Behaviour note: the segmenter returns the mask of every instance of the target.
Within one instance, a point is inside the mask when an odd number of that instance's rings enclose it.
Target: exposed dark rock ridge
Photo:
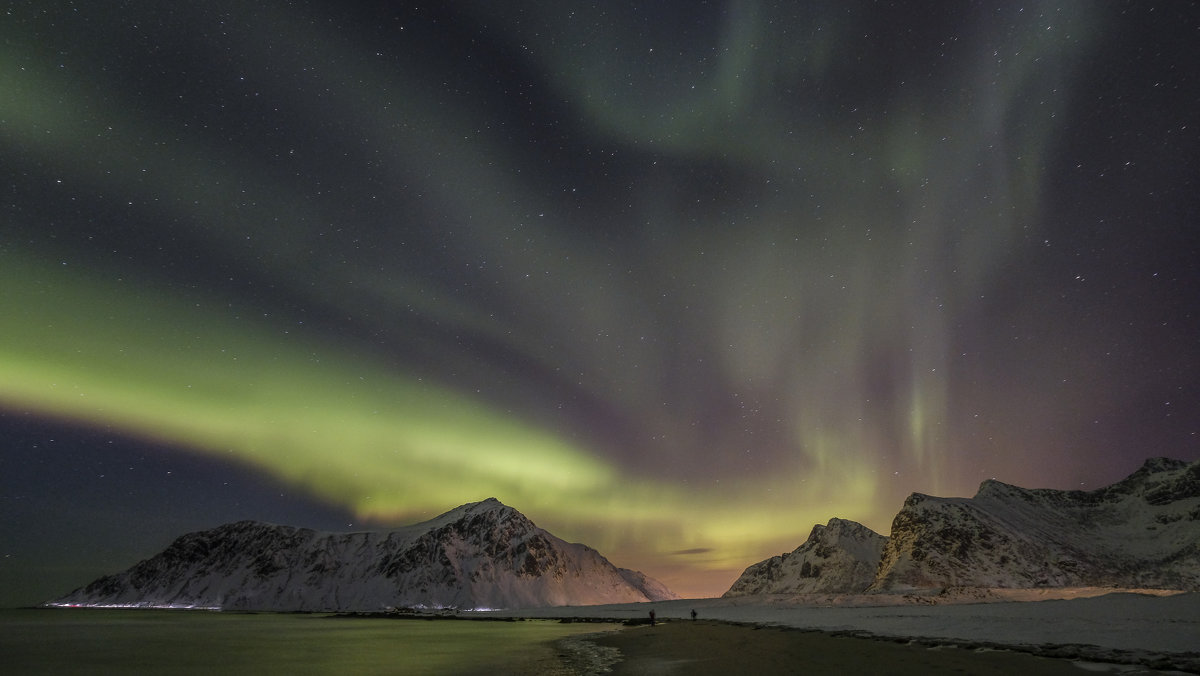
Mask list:
[[[1152,458],[1125,480],[1091,491],[1026,489],[992,480],[983,482],[974,498],[941,498],[912,493],[894,519],[889,538],[841,535],[871,530],[835,518],[827,527],[816,526],[807,541],[791,554],[774,557],[749,567],[725,595],[890,592],[955,588],[1119,587],[1200,590],[1200,461],[1191,463],[1165,458]],[[878,553],[860,545],[864,542],[881,542]],[[864,567],[872,567],[873,575],[862,575]],[[839,536],[830,537],[836,522]]]
[[[748,567],[725,595],[725,597],[766,594],[845,593],[852,591],[861,591],[872,583],[887,538],[856,522],[834,518],[825,526],[815,525],[806,541],[792,552],[773,557]]]
[[[1200,590],[1200,464],[1155,457],[1121,482],[1092,491],[1026,489],[991,480],[983,482],[974,498],[936,498],[914,493],[895,518],[871,591],[884,591],[957,586],[1014,588],[1092,586]]]

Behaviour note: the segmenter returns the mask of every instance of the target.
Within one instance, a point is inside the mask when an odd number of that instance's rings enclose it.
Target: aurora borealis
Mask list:
[[[1093,488],[1123,478],[1150,456],[1200,459],[1200,77],[1200,8],[1189,2],[777,3],[773,2],[583,3],[14,2],[0,22],[0,319],[1,584],[13,602],[33,603],[148,556],[180,532],[249,517],[333,529],[403,525],[493,495],[557,535],[593,546],[619,565],[647,571],[685,596],[720,595],[745,566],[800,544],[814,523],[843,516],[883,532],[909,492],[968,496],[987,477],[1030,487]]]

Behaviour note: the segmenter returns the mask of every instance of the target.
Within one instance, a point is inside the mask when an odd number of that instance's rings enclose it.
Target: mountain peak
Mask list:
[[[446,513],[478,513],[504,510],[517,511],[512,508],[504,504],[495,497],[490,497],[480,501],[466,503]]]
[[[826,525],[814,525],[808,539],[792,552],[776,556],[748,567],[726,593],[726,597],[760,594],[845,593],[862,591],[872,580],[887,538],[854,521],[832,517]]]
[[[494,497],[490,497],[473,504],[473,508],[478,511],[507,510],[515,510],[511,507],[503,503],[498,499]]]
[[[504,504],[497,499],[493,497],[480,501],[463,504],[422,523],[416,524],[412,527],[429,527],[438,528],[467,519],[483,517],[498,521],[516,515],[528,521],[526,517],[517,510]]]
[[[1090,491],[1025,488],[990,479],[982,482],[974,498],[910,494],[893,521],[890,535],[886,538],[855,522],[834,518],[825,526],[814,526],[808,540],[791,553],[773,557],[748,567],[725,595],[886,592],[955,587],[999,587],[1118,586],[1198,590],[1200,581],[1200,461],[1187,462],[1168,458],[1150,458],[1133,474],[1119,482]]]
[[[151,607],[210,607],[245,610],[374,610],[400,607],[471,608],[526,607],[655,601],[675,597],[664,585],[638,572],[619,569],[589,546],[568,543],[535,526],[518,511],[493,498],[460,506],[426,522],[390,531],[335,533],[244,521],[182,536],[162,552],[124,572],[102,578],[54,603],[65,605],[139,605]]]
[[[1027,493],[1029,489],[1026,489],[994,479],[987,479],[981,482],[974,499],[991,498],[1002,498]]]
[[[1200,495],[1200,463],[1153,457],[1126,479],[1091,491],[1022,488],[993,480],[983,481],[975,498],[910,498],[895,518],[871,591],[894,591],[914,588],[1111,586],[1200,589],[1200,533],[1196,500]]]
[[[1187,466],[1189,463],[1185,461],[1166,457],[1151,457],[1145,461],[1139,471],[1149,473],[1154,472],[1171,471],[1181,469]]]
[[[879,534],[860,523],[852,520],[833,517],[827,523],[824,528],[834,532],[847,533],[858,535],[865,533],[878,536]]]

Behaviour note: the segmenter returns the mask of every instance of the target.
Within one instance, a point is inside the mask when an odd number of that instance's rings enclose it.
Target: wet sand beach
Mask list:
[[[611,668],[613,676],[634,676],[684,674],[691,676],[745,674],[802,674],[806,675],[864,673],[907,675],[953,674],[1045,676],[1095,673],[1068,660],[1043,657],[1017,652],[913,644],[906,640],[881,640],[786,628],[739,625],[720,622],[677,620],[633,627],[594,638],[596,645],[620,649],[622,659]]]

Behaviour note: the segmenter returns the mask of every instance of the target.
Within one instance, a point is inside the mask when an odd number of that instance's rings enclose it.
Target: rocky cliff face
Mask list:
[[[664,585],[637,572],[617,568],[596,551],[583,545],[568,543],[539,528],[518,511],[491,499],[465,505],[424,523],[388,532],[326,533],[300,528],[244,521],[180,537],[163,552],[121,573],[103,578],[51,603],[65,605],[197,606],[247,610],[304,611],[377,610],[404,607],[449,608],[501,608],[631,602],[676,598]]]
[[[973,498],[936,498],[919,494],[911,495],[895,518],[871,591],[890,591],[957,586],[1015,588],[1081,586],[1112,586],[1200,590],[1200,464],[1159,458],[1151,460],[1124,481],[1093,491],[1032,490],[986,480]]]
[[[1200,590],[1200,464],[1156,457],[1123,481],[1092,491],[1026,489],[994,481],[984,481],[974,498],[940,498],[919,494],[910,495],[893,522],[887,539],[856,523],[834,519],[826,527],[816,526],[806,542],[792,552],[749,566],[725,595],[890,592],[894,593],[955,587],[1012,588],[1103,586]]]
[[[859,593],[872,584],[887,538],[855,522],[834,518],[826,526],[815,525],[806,541],[792,552],[773,557],[748,567],[726,593],[725,597],[761,594]]]

